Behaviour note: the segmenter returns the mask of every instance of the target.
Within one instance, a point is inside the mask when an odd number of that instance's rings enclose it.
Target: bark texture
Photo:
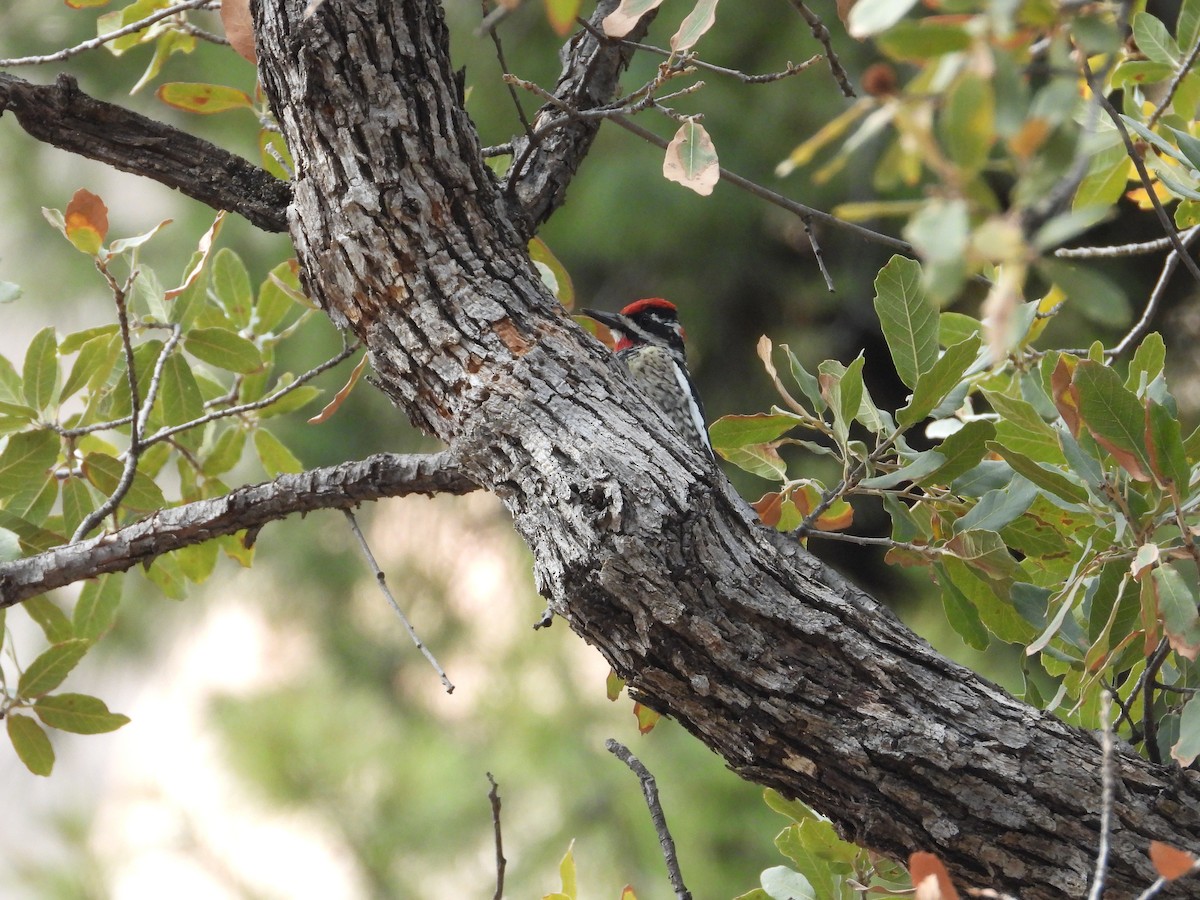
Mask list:
[[[189,503],[166,509],[121,529],[0,565],[0,609],[62,586],[107,573],[125,571],[171,551],[242,531],[256,534],[265,524],[293,515],[324,509],[345,509],[387,497],[441,493],[464,494],[476,490],[478,486],[462,473],[447,453],[425,455],[378,454],[367,459],[279,477],[269,482],[241,487],[221,497]]]
[[[602,653],[650,705],[674,716],[745,777],[809,801],[858,842],[902,858],[915,849],[935,850],[962,881],[1016,892],[1028,900],[1083,894],[1099,840],[1099,750],[1096,738],[1026,706],[934,652],[877,604],[808,554],[754,522],[707,461],[666,431],[610,355],[578,329],[544,291],[525,254],[522,230],[510,222],[504,195],[479,156],[477,136],[458,99],[440,7],[432,0],[262,0],[256,6],[260,72],[298,166],[290,226],[310,295],[369,346],[383,387],[416,424],[450,443],[470,478],[501,496],[534,554],[538,585],[555,611]],[[1154,879],[1145,850],[1151,837],[1186,845],[1200,841],[1200,787],[1194,774],[1159,769],[1127,751],[1122,753],[1109,896],[1130,896]]]

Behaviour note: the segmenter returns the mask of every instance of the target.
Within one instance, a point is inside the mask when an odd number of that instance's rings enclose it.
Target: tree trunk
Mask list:
[[[576,327],[541,285],[466,114],[451,70],[441,9],[434,0],[262,0],[256,6],[261,74],[297,166],[289,222],[307,288],[333,318],[368,344],[380,384],[415,424],[450,444],[470,478],[502,497],[534,555],[538,585],[554,612],[601,651],[645,703],[675,717],[745,777],[811,803],[853,840],[900,859],[917,849],[936,851],[961,881],[1041,898],[1083,894],[1095,862],[1101,801],[1098,740],[1014,699],[936,653],[879,605],[803,550],[753,521],[717,470],[665,429],[610,354]],[[1194,773],[1162,770],[1123,749],[1109,880],[1115,896],[1134,893],[1154,879],[1145,851],[1151,837],[1184,845],[1200,842],[1200,790]]]

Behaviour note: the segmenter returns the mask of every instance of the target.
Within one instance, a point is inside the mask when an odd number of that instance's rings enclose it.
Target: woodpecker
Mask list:
[[[686,368],[685,333],[674,304],[660,298],[649,298],[630,303],[617,314],[585,309],[584,313],[608,327],[616,340],[614,351],[628,367],[638,385],[662,411],[671,427],[691,444],[711,456],[713,452],[708,435],[702,402]]]

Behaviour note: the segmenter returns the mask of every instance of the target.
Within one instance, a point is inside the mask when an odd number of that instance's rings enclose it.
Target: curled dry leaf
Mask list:
[[[710,30],[715,22],[715,11],[718,0],[697,0],[696,5],[683,21],[675,35],[671,38],[670,45],[673,52],[678,53],[683,53],[691,49],[703,34]]]
[[[915,890],[915,896],[921,900],[959,900],[959,896],[944,865],[936,855],[928,852],[916,852],[911,854],[909,868]]]
[[[703,126],[693,120],[684,123],[668,145],[663,166],[664,177],[671,181],[677,182],[703,196],[710,195],[719,178],[719,166],[715,146]]]
[[[84,189],[79,189],[73,196],[65,211],[65,235],[79,249],[84,252],[94,254],[98,252],[107,234],[108,228],[107,208],[100,197]]]
[[[249,6],[249,0],[223,0],[220,11],[221,18],[226,35],[235,51],[252,63],[257,62],[252,19]]]
[[[369,360],[369,354],[364,354],[360,362],[356,365],[347,382],[337,393],[329,403],[316,415],[307,420],[309,424],[322,424],[334,415],[357,384]]]

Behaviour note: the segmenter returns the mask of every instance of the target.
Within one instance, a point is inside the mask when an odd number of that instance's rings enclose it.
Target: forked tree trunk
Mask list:
[[[937,654],[879,605],[798,547],[752,521],[718,472],[664,429],[608,353],[576,327],[543,288],[480,148],[453,77],[441,9],[435,0],[317,0],[259,0],[256,10],[261,73],[297,166],[290,225],[307,288],[332,316],[368,343],[380,383],[414,423],[447,442],[473,478],[502,498],[534,554],[537,583],[555,612],[604,655],[648,704],[676,718],[744,777],[808,801],[855,841],[900,858],[918,849],[936,851],[961,881],[1016,892],[1028,899],[1084,894],[1097,849],[1101,798],[1098,739],[1025,705]],[[1200,841],[1200,791],[1194,774],[1161,770],[1126,750],[1122,755],[1110,880],[1114,897],[1140,890],[1154,878],[1145,850],[1152,837],[1194,848]]]

